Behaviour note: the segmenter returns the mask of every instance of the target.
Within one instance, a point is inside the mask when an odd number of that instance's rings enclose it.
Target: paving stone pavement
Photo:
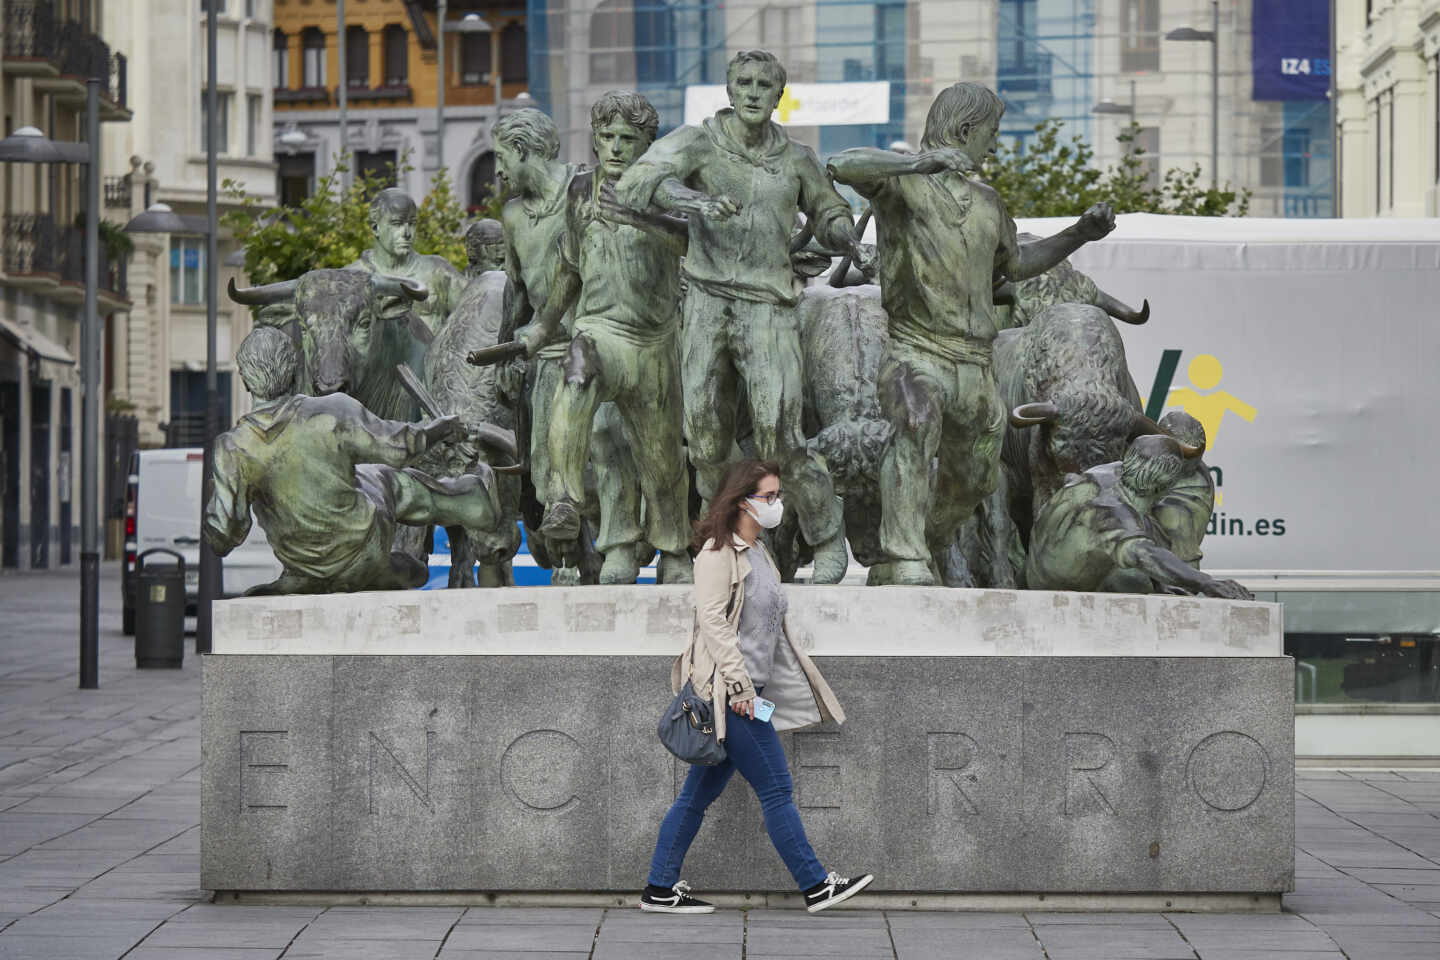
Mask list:
[[[134,670],[132,643],[119,632],[118,569],[106,563],[102,582],[101,687],[97,692],[76,689],[78,577],[74,572],[21,573],[0,577],[0,960],[524,960],[723,960],[803,957],[1010,960],[1440,960],[1440,770],[1300,770],[1297,779],[1297,890],[1284,898],[1284,913],[1269,915],[1159,914],[937,913],[843,909],[816,916],[789,910],[755,909],[688,918],[656,917],[632,909],[264,906],[212,904],[199,887],[200,670],[192,655],[180,671]]]

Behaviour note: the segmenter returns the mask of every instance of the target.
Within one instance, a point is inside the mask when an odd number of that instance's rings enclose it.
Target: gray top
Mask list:
[[[759,548],[750,550],[751,570],[746,576],[744,598],[738,625],[738,639],[746,670],[754,687],[758,690],[770,681],[777,647],[784,638],[783,625],[788,603],[777,571],[765,550]]]

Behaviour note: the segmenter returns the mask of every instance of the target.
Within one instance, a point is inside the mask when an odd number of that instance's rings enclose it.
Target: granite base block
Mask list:
[[[876,873],[876,892],[1126,894],[1273,894],[1293,889],[1293,663],[1286,657],[865,657],[816,657],[851,718],[849,723],[782,734],[806,831],[827,869]],[[667,698],[669,658],[656,656],[302,656],[237,654],[204,657],[202,887],[222,891],[635,891],[644,881],[658,826],[686,772],[655,740],[655,721]],[[685,877],[705,891],[789,891],[791,880],[769,842],[753,795],[738,777],[709,814],[686,863]]]

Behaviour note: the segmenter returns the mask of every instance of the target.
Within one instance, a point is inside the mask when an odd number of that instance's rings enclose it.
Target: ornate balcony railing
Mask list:
[[[104,204],[108,206],[129,208],[131,201],[132,191],[131,182],[128,177],[111,175],[103,177],[103,192]]]
[[[55,60],[57,53],[58,34],[53,0],[4,0],[4,40],[3,49],[5,58],[44,60]]]
[[[13,277],[48,276],[70,284],[83,285],[85,281],[85,231],[83,227],[58,228],[51,216],[44,214],[11,214],[5,216],[0,227],[0,261],[6,274]],[[126,257],[111,257],[103,243],[99,247],[98,284],[101,289],[122,297],[129,296]]]
[[[57,272],[56,227],[52,217],[42,214],[10,214],[3,217],[3,235],[0,239],[0,260],[7,275],[24,276],[40,274],[53,274]]]
[[[56,17],[53,0],[4,0],[3,15],[4,42],[3,51],[5,59],[48,61],[61,75],[82,79],[96,78],[103,82],[105,95],[113,103],[125,109],[127,98],[127,65],[123,55],[111,52],[109,46],[85,24],[75,21],[60,22]]]

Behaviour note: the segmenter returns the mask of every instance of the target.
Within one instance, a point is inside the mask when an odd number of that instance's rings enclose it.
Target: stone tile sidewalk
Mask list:
[[[181,671],[135,671],[131,642],[119,633],[118,571],[107,563],[102,584],[101,690],[76,690],[78,576],[70,572],[0,576],[0,960],[481,960],[487,958],[625,960],[726,960],[792,957],[1013,960],[1440,960],[1440,770],[1300,770],[1297,785],[1297,889],[1279,915],[968,913],[841,910],[813,917],[799,911],[755,909],[690,918],[652,917],[631,909],[247,906],[210,904],[197,886],[199,869],[199,663],[191,656]]]

